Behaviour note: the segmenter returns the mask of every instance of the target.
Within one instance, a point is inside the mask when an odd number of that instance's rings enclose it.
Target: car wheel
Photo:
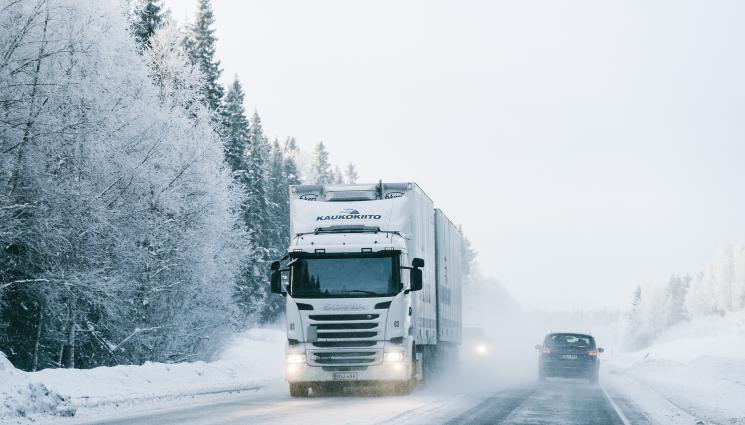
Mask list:
[[[541,382],[546,382],[546,375],[543,369],[539,369],[538,377],[538,381]]]
[[[591,375],[589,379],[589,382],[592,384],[598,384],[599,382],[599,373],[596,369]]]
[[[290,383],[289,385],[291,397],[308,397],[309,388],[310,388],[307,384],[299,383]]]

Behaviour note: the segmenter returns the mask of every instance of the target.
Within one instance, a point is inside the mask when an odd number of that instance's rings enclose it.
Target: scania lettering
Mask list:
[[[418,382],[429,378],[438,367],[446,367],[454,358],[461,340],[461,293],[464,270],[463,239],[458,229],[415,183],[381,183],[366,185],[300,185],[290,187],[291,242],[286,257],[272,263],[271,291],[286,297],[287,346],[285,357],[285,374],[293,397],[307,396],[309,391],[332,385],[340,386],[381,384],[398,393],[409,393]]]

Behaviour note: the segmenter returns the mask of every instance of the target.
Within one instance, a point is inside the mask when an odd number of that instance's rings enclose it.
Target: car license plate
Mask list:
[[[575,360],[579,357],[576,355],[566,355],[566,354],[561,356],[562,359]]]
[[[333,375],[333,379],[342,381],[357,380],[359,375],[355,372],[340,372],[338,373],[334,373]]]

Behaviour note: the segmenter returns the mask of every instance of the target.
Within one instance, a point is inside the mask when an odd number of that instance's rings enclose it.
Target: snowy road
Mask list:
[[[226,398],[207,401],[196,399],[192,404],[157,409],[124,416],[94,419],[77,423],[106,425],[131,424],[291,424],[304,423],[349,424],[583,424],[623,425],[648,423],[644,415],[625,399],[596,386],[574,381],[556,381],[541,385],[532,384],[492,391],[484,390],[449,393],[442,388],[420,390],[410,396],[403,397],[347,395],[332,397],[313,397],[306,399],[291,399],[282,388],[276,388],[261,394],[235,395]]]

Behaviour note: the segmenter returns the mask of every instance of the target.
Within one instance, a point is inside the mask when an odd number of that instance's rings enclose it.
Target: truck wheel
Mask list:
[[[291,397],[308,397],[309,386],[307,384],[297,383],[289,383],[290,393]]]

